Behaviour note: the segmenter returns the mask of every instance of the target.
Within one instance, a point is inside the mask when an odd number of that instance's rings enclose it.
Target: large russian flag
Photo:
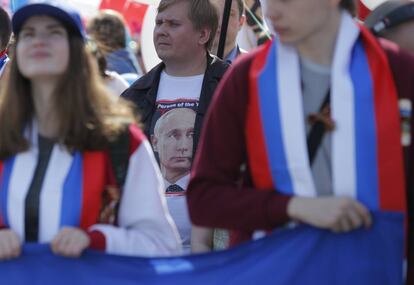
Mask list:
[[[137,258],[106,255],[95,252],[88,252],[78,259],[73,259],[54,256],[47,245],[28,244],[24,247],[22,256],[15,260],[0,262],[0,274],[2,283],[15,285],[74,284],[97,284],[101,285],[118,284],[182,284],[225,284],[248,285],[252,284],[271,285],[399,285],[403,284],[403,230],[399,225],[403,218],[397,214],[373,213],[373,227],[367,230],[361,229],[348,234],[336,234],[306,226],[281,230],[266,238],[245,244],[227,251],[191,256],[164,258]],[[395,233],[389,236],[389,232]]]

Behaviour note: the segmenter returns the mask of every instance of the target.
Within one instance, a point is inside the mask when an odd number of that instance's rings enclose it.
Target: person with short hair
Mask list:
[[[244,5],[243,0],[232,0],[232,3],[229,18],[224,51],[224,55],[223,59],[231,64],[236,58],[236,57],[247,52],[240,48],[237,44],[237,36],[239,31],[240,31],[246,20]],[[212,50],[217,55],[219,43],[221,31],[222,17],[223,19],[225,0],[211,0],[217,8],[218,12],[220,16],[219,21],[219,27],[217,31]]]
[[[380,42],[365,28],[354,21],[355,4],[353,0],[329,1],[325,0],[287,1],[262,0],[266,22],[276,38],[235,62],[219,86],[208,113],[193,168],[187,195],[190,216],[193,223],[198,226],[229,229],[231,246],[257,238],[276,228],[288,227],[294,223],[304,223],[328,232],[353,234],[358,229],[372,227],[374,211],[395,211],[400,218],[397,222],[390,215],[384,218],[400,229],[381,241],[383,245],[404,233],[403,217],[406,213],[406,196],[411,190],[412,170],[412,153],[406,159],[408,176],[405,177],[398,97],[410,99],[414,91],[414,85],[399,85],[397,81],[407,75],[411,83],[414,78],[414,59],[410,54],[395,50],[395,46],[388,42]],[[402,275],[403,259],[398,250],[391,253],[397,256]],[[368,276],[377,270],[372,267],[361,269]]]
[[[11,36],[12,30],[10,18],[7,12],[1,6],[0,9],[0,80],[1,78],[4,70],[7,63],[9,59],[7,55],[7,50]]]
[[[218,25],[218,17],[216,9],[210,0],[160,0],[154,33],[154,44],[157,53],[162,62],[137,81],[120,96],[133,102],[142,118],[146,135],[152,138],[152,145],[159,162],[165,182],[165,193],[170,211],[179,229],[185,252],[190,253],[191,223],[188,216],[185,193],[189,179],[188,174],[192,164],[193,156],[196,151],[204,117],[214,93],[216,87],[226,71],[228,65],[210,53]],[[167,124],[169,132],[163,132],[165,128]]]
[[[23,6],[15,12],[12,19],[13,29],[16,39],[15,52],[10,64],[9,75],[1,94],[0,113],[0,260],[15,258],[21,254],[23,242],[48,243],[55,254],[68,257],[78,257],[88,248],[115,254],[137,256],[155,256],[180,254],[181,250],[176,229],[167,210],[162,192],[163,181],[149,143],[135,121],[132,109],[125,101],[113,99],[99,79],[96,63],[86,49],[84,29],[78,12],[62,5],[50,3],[36,3]]]

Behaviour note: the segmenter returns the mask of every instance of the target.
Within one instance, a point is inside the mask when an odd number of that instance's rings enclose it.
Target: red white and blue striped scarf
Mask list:
[[[48,168],[42,188],[43,189],[40,199],[41,208],[40,221],[47,221],[47,224],[41,222],[39,232],[39,242],[48,241],[56,234],[57,230],[65,226],[79,227],[86,230],[97,222],[102,205],[101,200],[105,179],[105,157],[104,152],[76,152],[73,156],[57,144],[53,149]],[[24,229],[24,210],[18,207],[24,207],[24,203],[16,202],[10,208],[11,197],[9,197],[12,188],[14,198],[23,201],[36,166],[36,159],[37,151],[33,150],[0,162],[0,169],[1,177],[0,192],[1,210],[0,215],[3,226],[12,228],[23,237]]]
[[[110,177],[112,174],[108,172],[108,154],[104,151],[88,151],[71,153],[64,146],[56,144],[53,148],[42,186],[42,191],[40,196],[39,229],[39,242],[45,242],[51,240],[61,227],[68,226],[79,227],[85,230],[98,222],[103,204],[102,197],[107,185],[114,182]],[[22,153],[0,162],[0,227],[12,228],[20,237],[24,237],[24,231],[25,200],[37,165],[38,151],[37,126],[34,122],[31,128],[27,128],[26,134],[31,144],[30,149]],[[134,138],[131,142],[130,155],[139,147],[141,141]],[[139,130],[134,126],[130,126],[133,131]]]
[[[352,197],[363,203],[371,210],[386,210],[402,212],[405,210],[405,191],[399,115],[396,90],[386,55],[374,37],[366,30],[355,23],[348,14],[343,13],[342,19],[333,60],[331,86],[331,112],[336,128],[332,135],[332,175],[334,195]],[[313,197],[317,195],[311,173],[306,146],[306,135],[302,104],[302,94],[300,82],[299,59],[295,49],[279,43],[276,39],[265,47],[252,64],[249,76],[250,84],[250,103],[247,116],[247,145],[252,174],[255,186],[260,189],[275,189],[282,193],[302,196]]]

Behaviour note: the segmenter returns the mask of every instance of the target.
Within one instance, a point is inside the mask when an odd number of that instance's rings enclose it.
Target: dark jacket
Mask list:
[[[141,118],[140,119],[144,126],[144,132],[148,138],[149,136],[151,121],[156,109],[156,101],[161,73],[165,66],[165,63],[160,63],[133,84],[120,95],[122,97],[134,103]],[[208,54],[207,66],[204,77],[199,102],[199,106],[196,115],[194,128],[193,155],[198,144],[201,129],[206,112],[209,106],[216,87],[223,76],[229,65],[218,58]]]

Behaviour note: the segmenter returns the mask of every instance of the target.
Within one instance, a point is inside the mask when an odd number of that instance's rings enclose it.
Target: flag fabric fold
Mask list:
[[[23,284],[100,284],[233,284],[312,285],[364,285],[369,284],[384,285],[403,284],[403,218],[401,214],[389,212],[379,212],[373,214],[374,225],[369,229],[361,229],[345,234],[337,234],[307,226],[301,226],[279,230],[266,238],[250,242],[226,251],[190,256],[163,258],[138,258],[106,255],[101,253],[88,251],[80,259],[72,259],[54,256],[47,245],[28,244],[24,246],[21,258],[0,263],[0,275],[5,283],[18,285]]]

